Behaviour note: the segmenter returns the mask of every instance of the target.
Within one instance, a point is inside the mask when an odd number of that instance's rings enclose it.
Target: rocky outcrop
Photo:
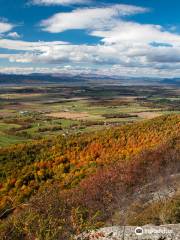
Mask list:
[[[162,226],[147,225],[142,227],[126,226],[125,227],[119,226],[108,227],[100,229],[97,231],[92,232],[88,233],[85,233],[77,237],[76,240],[180,240],[180,224],[174,224],[170,225],[160,225]]]

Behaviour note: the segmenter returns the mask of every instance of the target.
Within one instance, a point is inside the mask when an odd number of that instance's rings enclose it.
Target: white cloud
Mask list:
[[[132,45],[135,43],[148,44],[152,42],[169,43],[178,46],[180,46],[180,35],[166,31],[159,25],[141,24],[134,22],[124,21],[120,21],[116,22],[116,27],[115,25],[112,29],[104,30],[98,30],[93,31],[90,33],[91,35],[101,37],[103,42],[107,44],[121,43],[123,44],[124,42],[128,43]]]
[[[52,5],[68,5],[83,4],[89,4],[90,2],[90,0],[33,0],[32,3],[32,4],[37,5],[43,5],[47,6]]]
[[[16,50],[24,50],[22,51],[28,50],[28,51],[15,54],[7,54],[0,55],[0,58],[8,58],[12,62],[31,63],[47,63],[54,64],[52,63],[60,64],[67,63],[82,64],[80,63],[89,64],[113,64],[118,62],[122,62],[121,57],[115,52],[117,51],[116,47],[111,46],[99,45],[92,46],[88,45],[63,45],[52,43],[48,43],[38,46],[37,43],[33,46],[28,43],[23,43],[16,41],[16,45],[12,42],[0,40],[0,47],[6,44],[6,48]]]
[[[6,36],[14,39],[17,39],[21,37],[17,32],[11,32],[6,35]]]
[[[13,74],[29,74],[33,73],[52,74],[65,74],[69,75],[86,74],[90,74],[104,76],[134,77],[152,77],[171,78],[175,77],[180,76],[180,64],[177,64],[174,69],[173,71],[167,67],[164,69],[159,68],[155,68],[151,66],[142,68],[137,67],[131,68],[133,67],[126,67],[119,65],[114,65],[110,67],[95,68],[87,67],[78,67],[71,65],[66,66],[48,67],[20,67],[16,66],[12,67],[0,67],[0,73]],[[123,78],[120,79],[123,80]]]
[[[1,54],[0,58],[6,58],[13,62],[23,63],[27,63],[66,64],[86,65],[93,66],[91,65],[101,66],[114,65],[118,64],[125,67],[135,67],[144,68],[153,65],[156,67],[160,64],[168,63],[173,67],[175,63],[180,63],[180,47],[154,47],[150,45],[140,44],[135,43],[132,45],[127,44],[99,45],[89,46],[91,45],[68,45],[60,44],[55,42],[45,43],[31,43],[16,41],[16,48],[12,40],[7,45],[7,40],[0,40],[0,47],[6,43],[7,48],[13,50],[20,50],[24,52],[13,54]]]
[[[42,52],[44,51],[48,51],[49,48],[55,46],[67,44],[66,42],[60,41],[45,42],[43,41],[35,42],[31,42],[16,40],[4,39],[0,39],[0,48],[8,49],[12,50],[27,51],[38,51]]]
[[[47,6],[52,5],[68,5],[83,4],[87,4],[91,2],[87,0],[33,0],[32,3],[36,5],[43,5]]]
[[[58,13],[46,20],[43,20],[40,25],[44,31],[46,31],[54,33],[62,32],[67,30],[76,29],[89,29],[87,30],[96,29],[103,29],[110,28],[116,24],[117,20],[117,18],[121,16],[122,17],[139,13],[142,13],[147,11],[147,9],[140,7],[133,6],[129,5],[118,4],[109,7],[93,8],[89,8],[77,9],[71,12],[65,13]]]
[[[0,39],[0,48],[12,50],[18,50],[18,53],[10,54],[0,54],[0,58],[7,59],[14,64],[25,64],[29,63],[33,65],[48,64],[53,67],[43,68],[27,68],[26,71],[42,72],[67,73],[93,73],[109,75],[134,76],[180,76],[180,34],[166,30],[161,25],[143,24],[126,20],[126,16],[147,11],[147,9],[134,6],[124,5],[119,4],[108,7],[94,8],[89,8],[77,9],[69,13],[59,13],[44,21],[41,24],[44,30],[51,32],[61,32],[70,29],[81,29],[88,30],[89,35],[100,37],[101,39],[100,43],[95,45],[82,44],[80,45],[73,45],[69,43],[59,41],[47,42],[30,42],[6,39]],[[22,68],[15,68],[15,71],[23,71]],[[57,65],[61,67],[54,67],[53,64]],[[67,65],[70,67],[63,67]]]
[[[15,25],[5,22],[1,22],[0,20],[0,33],[5,33],[12,30],[14,26]]]

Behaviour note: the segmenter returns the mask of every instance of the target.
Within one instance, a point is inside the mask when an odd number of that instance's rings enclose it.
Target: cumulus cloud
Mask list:
[[[55,5],[68,5],[83,4],[88,4],[92,1],[88,0],[33,0],[32,3],[32,4],[37,5],[42,5],[46,6]]]
[[[67,64],[88,65],[96,65],[103,66],[118,64],[125,67],[137,67],[142,68],[147,67],[153,64],[155,68],[157,63],[167,63],[172,64],[180,62],[180,47],[154,47],[150,45],[141,44],[135,43],[133,45],[125,44],[119,44],[107,45],[101,44],[92,46],[90,45],[71,45],[69,44],[65,45],[58,42],[42,43],[33,43],[18,41],[16,41],[0,40],[0,47],[6,46],[6,48],[13,50],[20,50],[24,52],[13,54],[6,54],[0,55],[0,58],[8,58],[11,62],[28,63],[35,63],[58,64]]]
[[[12,30],[14,26],[13,24],[6,22],[1,21],[1,18],[0,20],[0,34],[3,33],[5,33]]]
[[[120,20],[122,21],[118,21],[114,27],[110,29],[106,30],[98,30],[93,31],[90,33],[91,35],[101,37],[103,42],[109,44],[117,43],[121,43],[123,44],[125,42],[131,44],[135,43],[148,44],[153,42],[157,42],[161,43],[165,45],[169,43],[178,46],[180,45],[180,35],[173,33],[167,31],[163,29],[163,27],[159,25],[145,24],[141,24],[134,22],[124,21]]]
[[[12,39],[17,39],[21,37],[17,32],[11,32],[7,34],[7,37],[14,38]]]
[[[112,26],[116,25],[117,19],[117,18],[121,16],[122,17],[139,13],[142,13],[147,11],[147,9],[140,7],[133,6],[129,5],[118,4],[109,7],[91,8],[86,8],[73,10],[72,12],[64,13],[58,13],[47,19],[42,21],[41,24],[40,24],[43,30],[48,32],[55,33],[62,32],[67,30],[76,29],[89,29],[87,30],[96,29],[101,29],[112,28]]]
[[[127,49],[125,46],[109,45],[100,44],[96,45],[86,45],[88,44],[80,45],[65,44],[62,42],[29,42],[10,40],[4,39],[0,39],[0,47],[12,50],[17,50],[22,52],[8,55],[4,54],[0,56],[4,58],[5,57],[14,62],[18,62],[25,63],[29,62],[57,64],[69,63],[79,64],[83,63],[90,64],[100,64],[98,65],[108,64],[108,65],[117,63],[126,64],[128,61],[128,57],[126,53]],[[119,52],[119,54],[116,53]]]
[[[101,38],[99,44],[93,45],[84,44],[78,45],[59,41],[47,42],[30,42],[6,39],[0,39],[0,48],[2,48],[19,51],[12,54],[0,54],[0,58],[8,59],[10,62],[26,64],[29,63],[37,65],[44,64],[52,66],[48,68],[28,69],[27,71],[45,72],[66,73],[64,72],[79,73],[93,73],[109,75],[134,76],[177,76],[180,72],[180,35],[163,28],[162,26],[153,24],[142,24],[137,22],[127,21],[126,17],[136,14],[148,11],[148,9],[129,5],[114,5],[97,8],[89,8],[77,9],[68,13],[59,13],[54,15],[48,19],[41,22],[42,30],[54,33],[61,32],[72,29],[82,29],[87,30],[87,34]],[[53,64],[62,66],[55,68]],[[63,65],[69,66],[68,68]]]

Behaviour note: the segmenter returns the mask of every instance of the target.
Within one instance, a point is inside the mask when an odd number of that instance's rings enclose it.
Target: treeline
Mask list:
[[[132,114],[120,113],[116,113],[114,114],[103,114],[102,116],[108,119],[111,118],[131,118],[138,117],[138,115],[136,114]]]

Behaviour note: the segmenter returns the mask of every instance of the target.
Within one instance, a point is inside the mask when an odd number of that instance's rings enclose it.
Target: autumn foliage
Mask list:
[[[133,194],[143,185],[147,184],[157,178],[163,177],[178,173],[180,170],[179,158],[180,159],[180,115],[170,115],[161,117],[151,120],[119,127],[115,127],[107,130],[89,134],[75,135],[66,137],[62,136],[50,139],[46,139],[30,143],[17,145],[6,148],[0,149],[0,158],[1,170],[0,174],[1,182],[0,188],[2,200],[0,214],[3,222],[7,223],[3,227],[3,239],[70,239],[70,237],[83,231],[102,226],[107,222],[110,222],[117,209],[121,209],[130,201]],[[13,235],[9,234],[9,228],[14,228]],[[11,215],[8,225],[6,218]],[[48,235],[46,235],[45,229],[49,228]],[[28,226],[24,225],[28,222]]]

